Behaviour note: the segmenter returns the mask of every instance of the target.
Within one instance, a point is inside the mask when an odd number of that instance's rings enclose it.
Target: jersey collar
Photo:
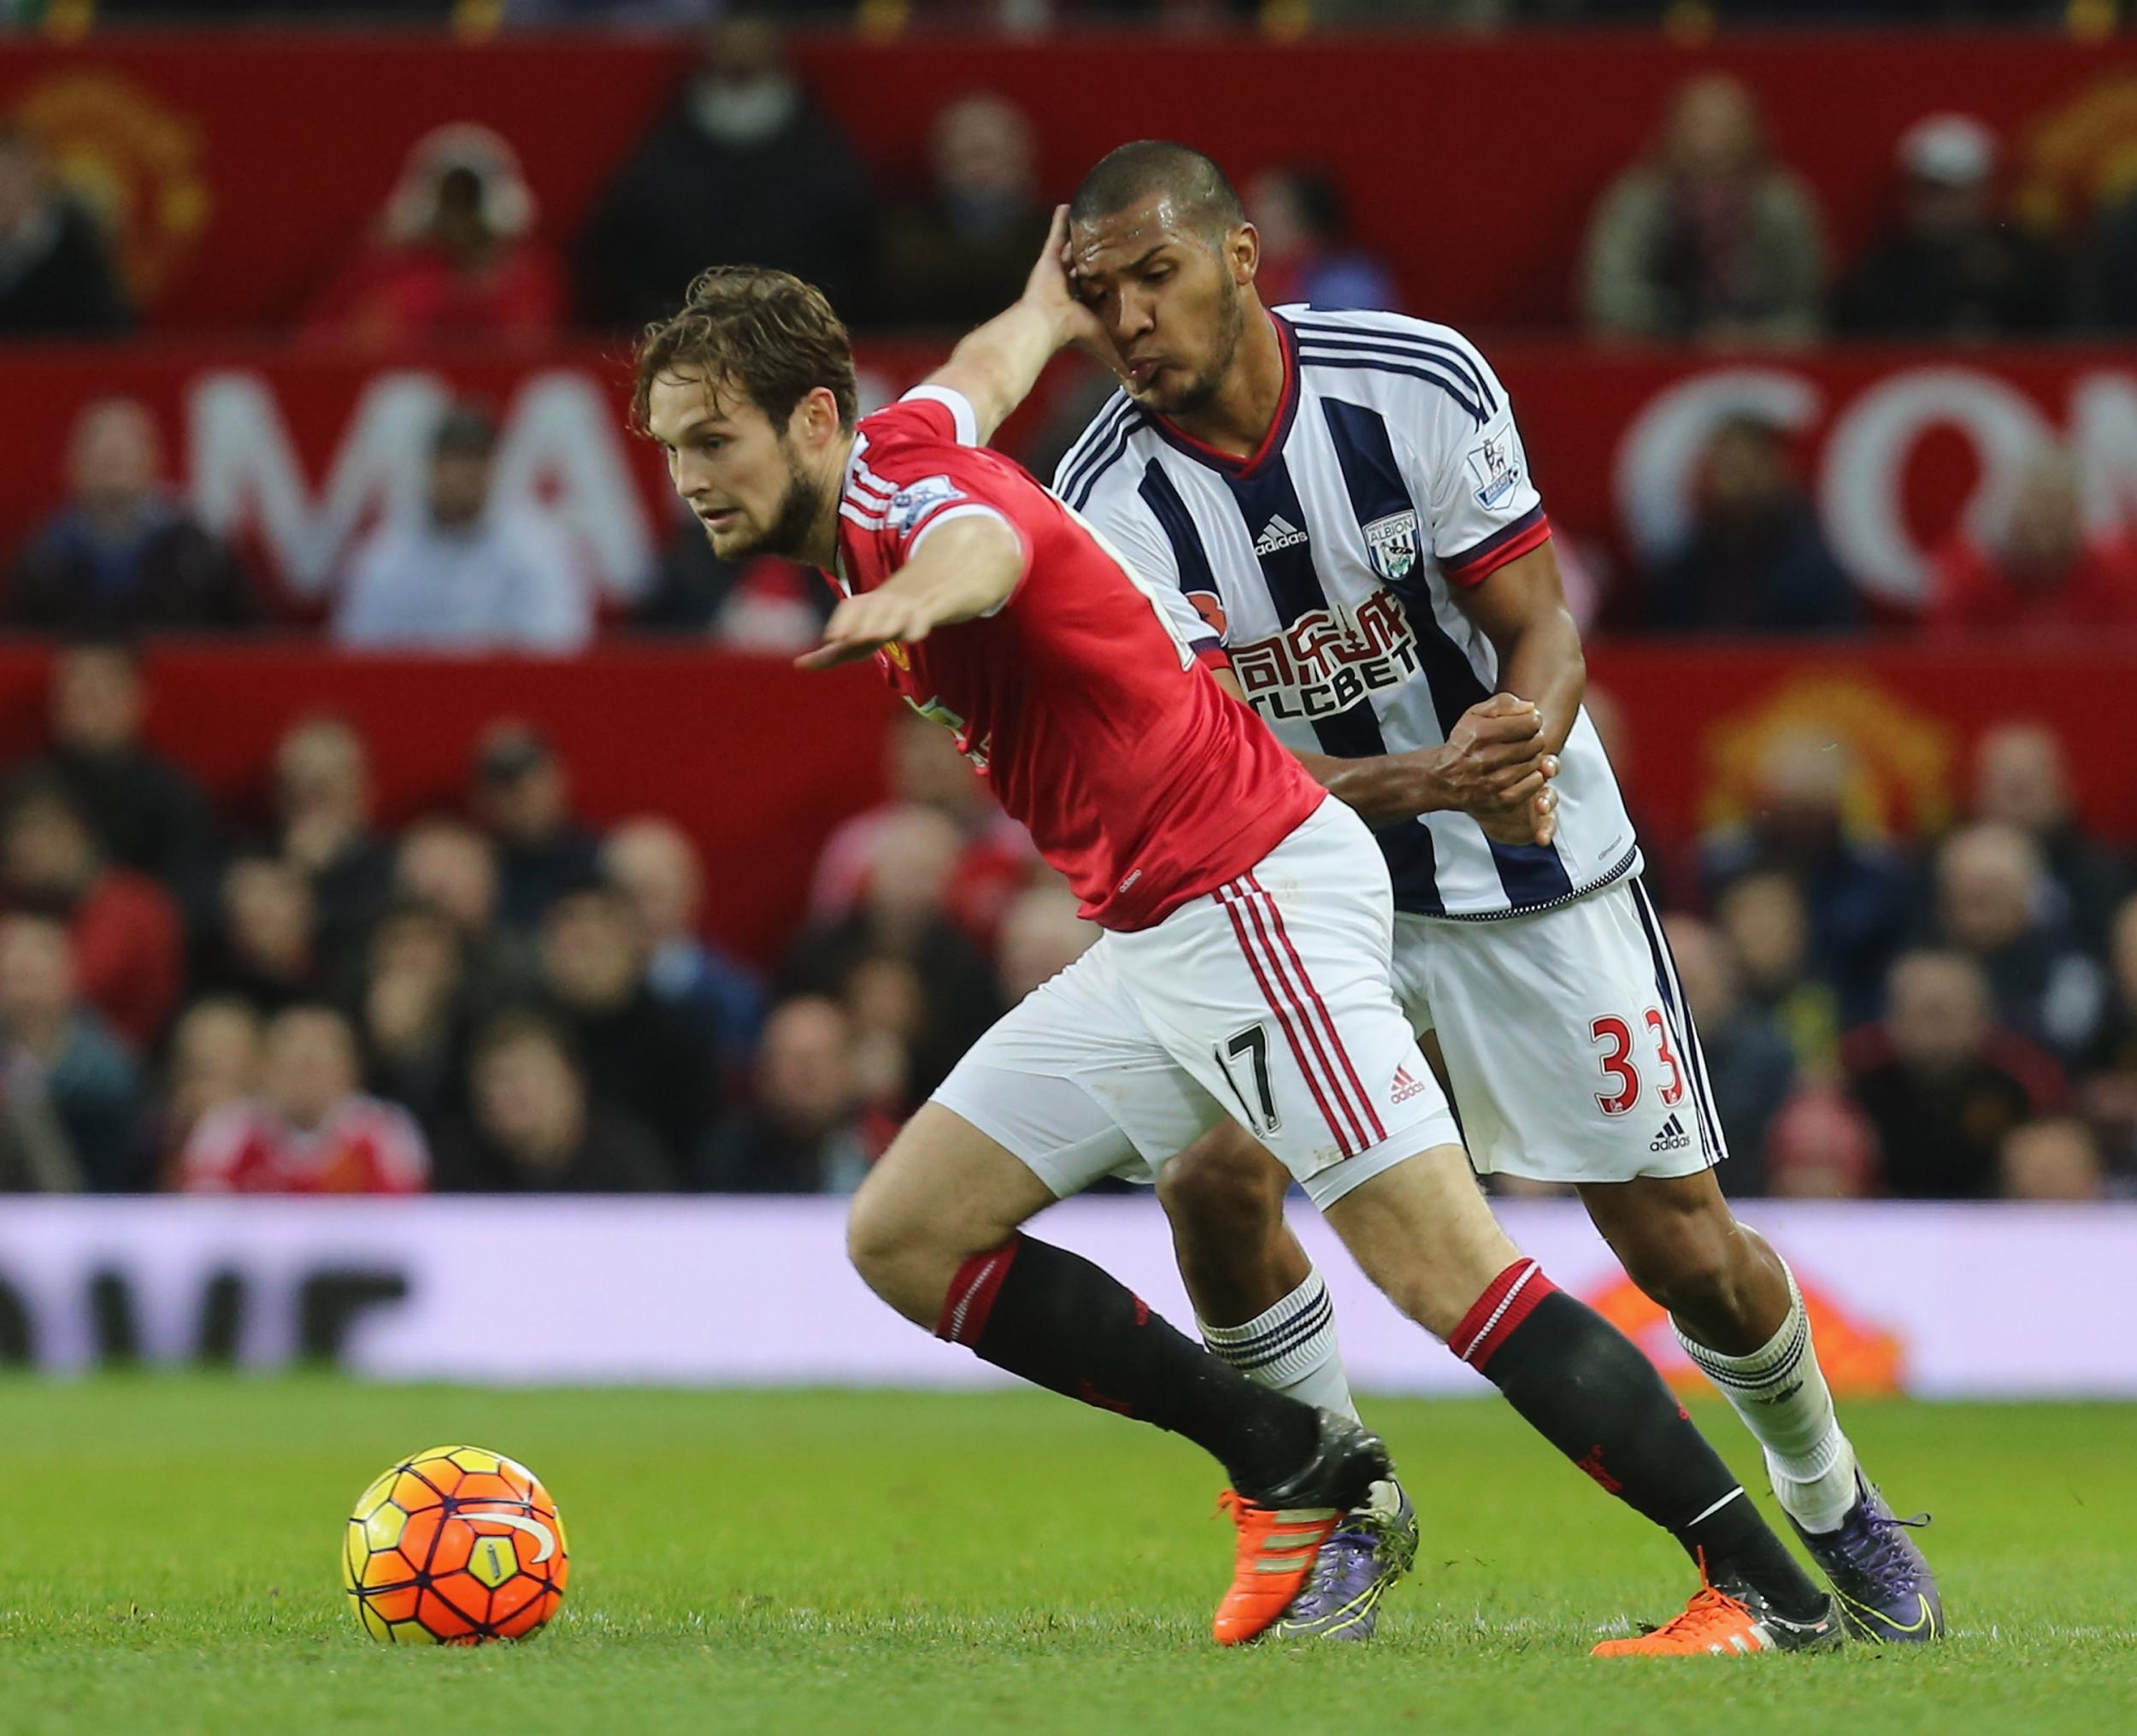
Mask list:
[[[1253,474],[1283,448],[1294,421],[1299,399],[1297,338],[1289,323],[1272,310],[1266,313],[1277,333],[1283,362],[1283,380],[1278,411],[1261,444],[1252,454],[1244,458],[1220,450],[1191,436],[1161,416],[1151,415],[1151,421],[1160,436],[1182,453],[1229,476],[1244,478]]]

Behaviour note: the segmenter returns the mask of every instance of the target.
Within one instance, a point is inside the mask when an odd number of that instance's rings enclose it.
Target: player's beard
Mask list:
[[[788,468],[788,484],[771,524],[756,535],[745,532],[741,540],[730,539],[723,548],[715,543],[714,550],[723,561],[738,562],[765,555],[802,560],[825,503],[822,491],[804,473],[790,444],[783,438],[779,444]]]
[[[1190,417],[1210,404],[1220,392],[1234,364],[1245,322],[1242,297],[1229,285],[1218,309],[1216,350],[1208,365],[1162,404],[1154,407],[1170,421]]]

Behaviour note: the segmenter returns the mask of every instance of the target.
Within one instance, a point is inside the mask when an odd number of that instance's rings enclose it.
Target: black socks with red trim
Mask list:
[[[1523,1259],[1500,1273],[1448,1340],[1450,1350],[1494,1382],[1520,1415],[1601,1486],[1671,1533],[1712,1576],[1739,1575],[1767,1597],[1784,1618],[1813,1620],[1826,1608],[1826,1596],[1814,1586],[1637,1346],[1591,1309],[1558,1290],[1533,1261]]]
[[[967,1261],[952,1282],[936,1333],[1010,1373],[1063,1395],[1177,1433],[1201,1445],[1224,1464],[1235,1489],[1251,1499],[1291,1478],[1316,1451],[1319,1420],[1310,1407],[1258,1385],[1173,1328],[1118,1281],[1077,1255],[1019,1234],[1001,1247]]]

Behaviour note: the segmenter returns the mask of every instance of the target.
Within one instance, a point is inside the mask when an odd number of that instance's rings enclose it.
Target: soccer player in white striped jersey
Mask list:
[[[1801,1295],[1786,1262],[1731,1213],[1713,1174],[1726,1153],[1691,1015],[1641,875],[1640,850],[1597,733],[1583,710],[1584,666],[1540,502],[1504,388],[1477,350],[1451,328],[1389,314],[1263,308],[1253,286],[1258,242],[1221,168],[1186,147],[1151,140],[1120,148],[1091,171],[1072,204],[1067,269],[1112,340],[1123,387],[1059,465],[1053,488],[1141,571],[1193,607],[1201,650],[1317,778],[1376,828],[1396,892],[1395,982],[1416,1030],[1432,1034],[1477,1168],[1574,1185],[1631,1278],[1670,1314],[1681,1340],[1762,1443],[1775,1492],[1862,1635],[1892,1641],[1935,1638],[1944,1620],[1928,1563],[1858,1468],[1819,1368]],[[1163,1170],[1159,1185],[1207,1342],[1260,1379],[1338,1409],[1351,1404],[1322,1280],[1282,1221],[1286,1174],[1232,1127]],[[1395,1563],[1369,1524],[1335,1538],[1288,1625],[1299,1633],[1359,1633]],[[1704,1650],[1700,1598],[1682,1619],[1634,1647]]]

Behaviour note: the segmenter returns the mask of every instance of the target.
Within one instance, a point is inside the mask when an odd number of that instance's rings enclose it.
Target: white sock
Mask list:
[[[1257,1318],[1238,1326],[1220,1328],[1197,1321],[1202,1337],[1211,1352],[1264,1386],[1308,1404],[1357,1419],[1357,1412],[1348,1386],[1325,1282],[1317,1269],[1310,1269],[1307,1279],[1292,1292]]]
[[[1808,1531],[1822,1533],[1837,1530],[1856,1498],[1857,1458],[1838,1424],[1830,1392],[1816,1359],[1806,1310],[1792,1273],[1787,1273],[1791,1309],[1769,1344],[1746,1356],[1730,1357],[1690,1339],[1679,1327],[1677,1339],[1695,1363],[1714,1381],[1762,1445],[1775,1492],[1787,1513]]]

